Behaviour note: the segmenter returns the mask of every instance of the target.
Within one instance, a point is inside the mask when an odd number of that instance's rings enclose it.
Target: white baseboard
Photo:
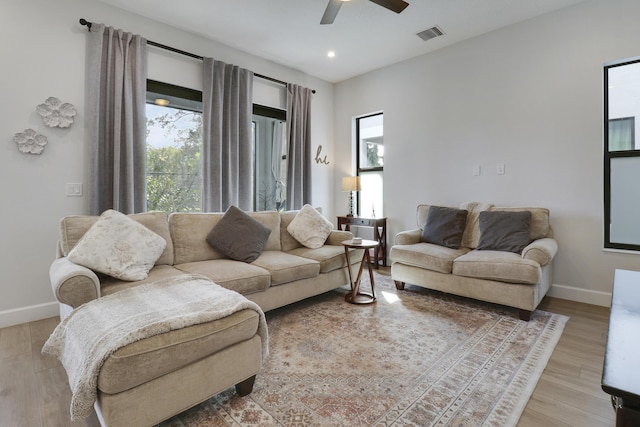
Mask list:
[[[30,306],[15,309],[0,311],[0,328],[6,327],[29,322],[48,318],[58,316],[59,314],[59,304],[58,301]]]
[[[612,295],[610,292],[606,292],[589,290],[563,285],[552,284],[551,288],[547,294],[549,296],[578,302],[606,307],[610,307]]]

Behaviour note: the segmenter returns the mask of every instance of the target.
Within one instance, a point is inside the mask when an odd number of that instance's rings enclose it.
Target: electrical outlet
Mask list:
[[[474,176],[480,176],[481,174],[481,166],[479,164],[475,164],[474,166],[473,164],[473,168],[472,172]]]
[[[505,167],[504,163],[498,163],[496,166],[496,173],[499,175],[505,174]]]

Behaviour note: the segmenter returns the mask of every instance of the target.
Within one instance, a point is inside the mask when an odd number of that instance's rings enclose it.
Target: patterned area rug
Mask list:
[[[267,313],[270,338],[270,355],[258,376],[252,394],[244,398],[237,396],[233,387],[160,425],[164,427],[207,426],[293,426],[299,427],[354,426],[510,426],[516,424],[564,328],[568,317],[535,310],[530,322],[519,321],[516,310],[447,295],[408,285],[405,291],[396,291],[391,277],[375,274],[377,303],[358,307],[345,302],[346,287]],[[369,290],[368,279],[362,285]]]

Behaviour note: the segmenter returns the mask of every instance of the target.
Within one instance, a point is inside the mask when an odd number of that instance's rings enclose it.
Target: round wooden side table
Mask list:
[[[351,289],[351,293],[345,294],[345,300],[350,303],[357,304],[367,304],[374,303],[376,300],[374,286],[374,281],[373,272],[371,266],[371,260],[369,250],[375,248],[380,244],[376,241],[370,240],[363,240],[359,243],[356,243],[352,240],[347,240],[341,242],[344,247]],[[355,280],[353,280],[350,258],[349,251],[351,249],[364,249],[364,251],[357,276]],[[361,279],[365,264],[367,265],[371,286],[371,293],[360,291],[360,285]]]

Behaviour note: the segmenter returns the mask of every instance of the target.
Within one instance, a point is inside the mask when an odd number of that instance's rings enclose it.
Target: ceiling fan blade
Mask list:
[[[370,0],[370,1],[388,9],[394,12],[399,13],[403,11],[410,4],[402,0]]]
[[[329,0],[326,9],[322,18],[320,24],[332,24],[334,21],[341,6],[343,2],[342,0]]]

